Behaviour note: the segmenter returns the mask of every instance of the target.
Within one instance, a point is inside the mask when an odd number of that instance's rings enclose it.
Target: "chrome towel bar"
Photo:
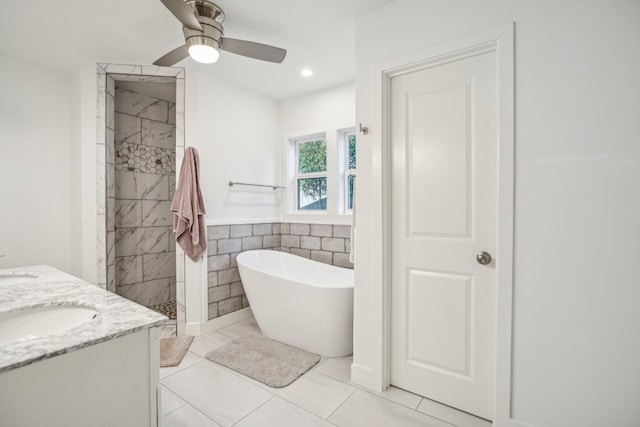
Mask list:
[[[283,186],[271,185],[258,184],[250,183],[239,182],[229,181],[228,185],[231,187],[235,185],[249,186],[262,187],[271,188],[275,190],[279,188],[287,188]]]

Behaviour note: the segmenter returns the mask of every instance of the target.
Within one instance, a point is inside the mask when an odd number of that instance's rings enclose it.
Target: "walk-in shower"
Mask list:
[[[97,161],[98,213],[98,284],[126,298],[167,315],[171,319],[166,328],[168,333],[183,332],[185,315],[184,303],[184,253],[176,246],[172,230],[172,214],[170,207],[175,189],[176,175],[184,154],[184,87],[183,70],[178,68],[150,67],[98,64],[98,128]]]

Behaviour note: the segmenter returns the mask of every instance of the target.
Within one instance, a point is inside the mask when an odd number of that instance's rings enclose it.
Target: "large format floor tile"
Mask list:
[[[356,390],[327,420],[339,426],[352,427],[392,426],[413,427],[450,427],[452,425],[410,409],[403,406],[360,390]]]
[[[195,339],[188,350],[192,352],[199,356],[204,358],[208,352],[212,351],[221,347],[228,343],[233,341],[233,339],[225,335],[219,334],[215,332]]]
[[[255,335],[263,335],[254,317],[241,321],[220,329],[216,331],[216,332],[227,336],[231,338],[236,339],[244,336]]]
[[[355,388],[325,376],[313,372],[309,372],[288,386],[277,390],[275,394],[323,418],[328,417],[354,392]]]
[[[338,358],[329,358],[314,368],[315,371],[345,383],[350,383],[351,364],[353,359],[351,355],[346,357]]]
[[[163,417],[163,427],[219,427],[220,425],[216,423],[208,417],[190,405],[187,404],[175,410]]]
[[[368,392],[384,398],[393,402],[398,403],[402,405],[412,409],[416,409],[420,403],[422,399],[422,397],[399,388],[398,388],[392,386],[381,392],[366,390]]]
[[[162,384],[210,418],[222,426],[230,426],[244,417],[274,396],[265,390],[251,384],[236,375],[232,374],[215,364],[205,360],[178,372],[162,380]]]
[[[241,427],[265,427],[269,426],[280,427],[329,427],[334,425],[278,397],[274,397],[238,423],[236,426]]]
[[[175,367],[160,368],[160,378],[162,379],[167,377],[186,368],[202,361],[203,358],[191,352],[187,352],[179,365]]]
[[[322,362],[312,370],[313,371],[350,385],[351,365],[353,360],[352,356],[339,358],[330,358]],[[382,392],[374,392],[369,390],[365,390],[384,398],[408,407],[412,409],[416,409],[420,403],[422,397],[401,389],[392,386]]]
[[[186,404],[186,402],[174,393],[165,387],[161,387],[161,411],[162,416],[163,416],[173,411]]]

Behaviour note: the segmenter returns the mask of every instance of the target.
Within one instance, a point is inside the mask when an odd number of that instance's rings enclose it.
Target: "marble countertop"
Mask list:
[[[0,321],[3,314],[34,308],[62,305],[75,305],[93,308],[99,313],[96,317],[81,325],[57,335],[24,338],[6,345],[0,345],[0,373],[86,347],[163,323],[167,318],[162,315],[80,279],[49,266],[34,266],[0,271],[0,276],[13,275],[12,284],[0,286]],[[20,273],[36,273],[38,278],[26,277]]]

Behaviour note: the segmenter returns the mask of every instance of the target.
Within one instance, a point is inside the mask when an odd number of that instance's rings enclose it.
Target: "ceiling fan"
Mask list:
[[[249,41],[228,38],[224,37],[224,30],[222,24],[226,15],[220,7],[208,0],[160,0],[178,20],[182,23],[186,44],[174,49],[157,60],[152,64],[160,66],[171,66],[190,56],[196,61],[204,63],[213,63],[217,61],[221,50],[264,61],[276,63],[281,63],[285,58],[287,50],[276,47]]]

